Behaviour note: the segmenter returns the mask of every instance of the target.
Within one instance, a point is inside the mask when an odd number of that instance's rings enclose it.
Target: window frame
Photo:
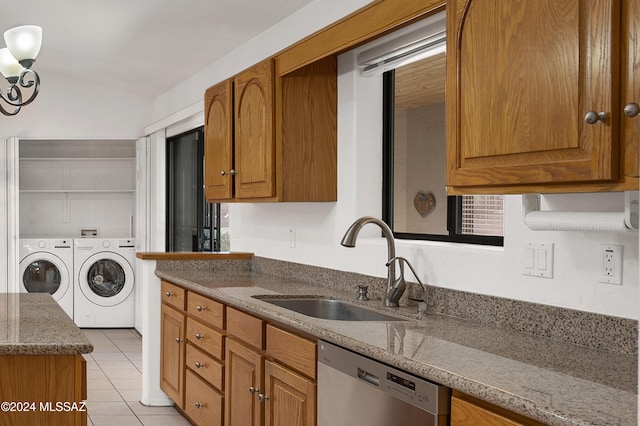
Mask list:
[[[382,219],[391,229],[395,238],[399,239],[436,241],[496,246],[504,246],[504,236],[489,236],[461,234],[462,220],[462,196],[447,196],[447,225],[448,235],[396,232],[393,227],[393,213],[394,191],[393,187],[394,167],[394,128],[395,106],[395,69],[383,73],[383,110],[382,125],[383,129],[382,158]]]

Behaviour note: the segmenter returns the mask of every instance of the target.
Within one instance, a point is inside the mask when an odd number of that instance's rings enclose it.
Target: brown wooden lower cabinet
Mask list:
[[[223,412],[223,396],[220,392],[213,388],[205,381],[201,379],[193,372],[187,368],[185,376],[185,404],[184,411],[197,425],[222,426]]]
[[[12,411],[0,412],[0,425],[5,426],[25,426],[36,425],[59,426],[87,426],[87,412],[83,402],[86,398],[86,362],[82,355],[1,355],[0,360],[0,400],[17,404]]]
[[[537,421],[486,402],[462,393],[454,391],[452,396],[451,405],[451,426],[544,426],[544,424]]]
[[[161,312],[161,387],[195,425],[255,426],[316,426],[316,343],[291,331],[284,330],[259,318],[168,283],[163,283],[167,299],[163,301]],[[185,298],[178,297],[183,290]]]
[[[316,426],[316,383],[281,366],[271,361],[265,361],[265,393],[268,398],[265,402],[265,426],[291,425]]]
[[[227,339],[225,359],[226,366],[225,387],[226,398],[225,402],[226,408],[225,426],[260,426],[263,421],[262,405],[258,397],[263,388],[263,367],[264,357],[256,351],[246,347],[232,339]]]
[[[185,351],[184,353],[185,319],[184,314],[174,309],[168,305],[163,304],[161,307],[161,342],[160,365],[160,387],[176,404],[179,408],[183,408],[184,404],[184,367]]]

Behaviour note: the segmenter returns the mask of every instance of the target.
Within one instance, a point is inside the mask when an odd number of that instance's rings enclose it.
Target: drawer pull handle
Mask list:
[[[166,297],[170,297],[174,294],[172,292],[168,291],[166,293],[165,291],[165,295]]]
[[[259,389],[253,387],[249,387],[249,393],[252,394],[259,393]]]
[[[195,337],[197,340],[201,340],[204,339],[205,336],[199,333],[197,333],[196,332]]]
[[[258,397],[259,401],[261,402],[265,402],[269,400],[269,396],[263,394],[259,394]]]
[[[178,343],[180,343],[184,340],[178,337],[175,339],[176,343],[180,344]]]
[[[199,409],[203,407],[204,405],[199,402],[195,402],[195,404],[194,404],[197,409]]]
[[[205,310],[206,308],[200,305],[197,305],[196,310],[199,312],[201,312]]]
[[[204,365],[204,364],[199,362],[195,362],[195,367],[199,369],[205,366]]]

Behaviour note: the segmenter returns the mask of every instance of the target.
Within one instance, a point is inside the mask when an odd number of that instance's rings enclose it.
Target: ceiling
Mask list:
[[[397,68],[395,72],[395,106],[399,109],[409,109],[431,104],[445,102],[445,77],[446,53],[440,53],[440,54]]]
[[[226,54],[311,2],[312,0],[51,0],[22,0],[0,11],[0,32],[18,25],[33,24],[43,27],[43,44],[35,66],[44,84],[49,72],[149,97],[156,97],[213,63]],[[4,47],[4,41],[0,39],[0,47]]]

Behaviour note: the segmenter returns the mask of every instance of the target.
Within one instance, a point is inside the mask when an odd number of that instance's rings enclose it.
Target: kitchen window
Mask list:
[[[440,12],[411,27],[406,28],[359,54],[358,60],[364,76],[382,73],[383,101],[383,219],[391,228],[396,238],[443,241],[492,245],[503,245],[503,197],[499,195],[480,195],[448,196],[446,192],[445,83],[445,12]]]

